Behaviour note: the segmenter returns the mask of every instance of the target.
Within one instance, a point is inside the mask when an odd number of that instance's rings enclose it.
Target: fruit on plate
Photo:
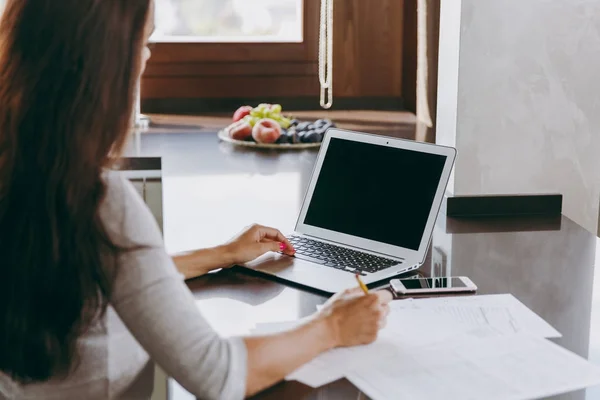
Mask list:
[[[234,123],[239,121],[250,114],[253,109],[251,106],[242,106],[234,113],[233,120]]]
[[[292,144],[294,143],[293,139],[294,141],[293,132],[291,135],[288,130],[282,128],[282,132],[279,138],[276,142],[278,144]]]
[[[256,124],[261,118],[257,117],[254,117],[250,115],[247,115],[242,119],[249,123],[253,128]]]
[[[252,136],[255,141],[259,143],[275,143],[281,137],[282,131],[280,124],[276,121],[272,119],[268,118],[263,118],[257,122],[252,130]]]
[[[290,127],[291,121],[282,114],[282,106],[278,104],[271,104],[263,103],[256,107],[250,112],[250,116],[256,118],[260,119],[267,118],[277,121],[281,128],[286,129]]]
[[[319,143],[323,141],[325,133],[329,129],[337,126],[329,119],[322,119],[312,122],[304,122],[286,117],[280,104],[275,104],[261,103],[257,107],[245,106],[240,107],[235,113],[233,117],[234,122],[224,130],[230,137],[237,140],[248,141],[254,141],[260,143],[274,143],[286,145],[290,144],[311,143]]]
[[[253,133],[253,129],[251,125],[243,119],[233,124],[228,127],[228,134],[232,139],[239,140],[247,140],[251,138]]]
[[[297,142],[304,143],[318,143],[322,142],[325,134],[328,129],[337,127],[331,120],[325,119],[320,119],[313,123],[309,122],[300,122],[296,120],[291,121],[291,127],[288,132],[288,136],[291,133],[297,136]]]

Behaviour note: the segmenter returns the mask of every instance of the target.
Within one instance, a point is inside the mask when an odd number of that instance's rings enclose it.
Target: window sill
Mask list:
[[[371,111],[367,110],[337,111],[329,111],[319,110],[317,111],[303,111],[287,113],[301,120],[314,120],[328,118],[335,122],[339,128],[383,135],[407,138],[414,138],[416,122],[416,117],[413,113],[406,111]],[[154,114],[150,114],[151,126],[145,133],[179,133],[186,132],[195,133],[202,132],[213,133],[225,127],[231,123],[231,113],[208,113],[203,115],[189,116]]]

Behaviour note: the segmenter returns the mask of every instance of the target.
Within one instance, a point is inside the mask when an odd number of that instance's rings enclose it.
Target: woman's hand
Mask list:
[[[389,310],[388,304],[393,295],[387,291],[372,292],[366,296],[361,290],[349,290],[333,297],[314,318],[294,329],[273,335],[248,337],[244,339],[247,348],[248,370],[246,381],[246,395],[251,396],[271,386],[320,354],[336,347],[344,347],[371,343],[376,339],[379,329],[383,327]]]
[[[268,251],[281,252],[290,256],[295,254],[294,248],[285,236],[279,231],[275,229],[258,225],[252,225],[237,236],[225,245],[228,254],[232,264],[241,264],[251,261],[268,252]]]
[[[336,347],[345,347],[368,344],[376,340],[379,330],[384,327],[389,310],[389,303],[393,297],[389,291],[384,290],[371,292],[365,295],[358,287],[338,294],[328,301],[317,317],[326,319]]]

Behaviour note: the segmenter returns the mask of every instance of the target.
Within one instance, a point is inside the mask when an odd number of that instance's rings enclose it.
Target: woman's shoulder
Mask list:
[[[106,187],[105,197],[100,207],[99,214],[109,235],[114,242],[126,246],[139,244],[148,245],[155,245],[162,242],[160,230],[157,223],[144,201],[131,182],[120,171],[109,171],[104,173],[103,177]]]
[[[139,197],[130,183],[120,171],[106,171],[102,176],[105,186],[105,194],[100,207],[100,215],[103,220],[122,220],[127,209],[131,203],[136,203],[136,197]]]

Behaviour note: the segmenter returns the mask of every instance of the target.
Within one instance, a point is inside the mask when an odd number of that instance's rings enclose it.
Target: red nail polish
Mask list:
[[[280,247],[279,245],[281,251],[285,250],[287,246],[286,245],[285,243],[280,243]]]

